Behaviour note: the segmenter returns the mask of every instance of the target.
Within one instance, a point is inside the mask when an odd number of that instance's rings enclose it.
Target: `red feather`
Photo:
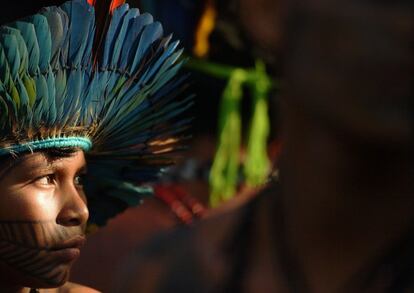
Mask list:
[[[96,31],[94,43],[94,60],[95,66],[101,53],[101,47],[110,23],[111,16],[114,10],[126,2],[125,0],[87,0],[89,4],[95,7],[96,25]]]
[[[96,7],[103,6],[110,12],[112,13],[114,10],[126,2],[125,0],[111,0],[108,8],[108,1],[102,0],[87,0],[89,4]],[[97,2],[99,3],[97,6]]]
[[[126,1],[124,0],[113,0],[111,4],[110,9],[111,13],[117,8],[123,4],[125,4]]]

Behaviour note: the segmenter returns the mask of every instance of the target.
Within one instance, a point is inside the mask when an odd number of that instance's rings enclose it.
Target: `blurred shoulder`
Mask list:
[[[92,288],[78,284],[70,282],[68,282],[60,288],[59,289],[57,292],[60,293],[98,293],[101,291],[98,291]]]
[[[137,248],[133,254],[128,256],[118,274],[117,284],[115,292],[172,292],[170,288],[174,288],[173,292],[189,293],[194,288],[199,288],[199,292],[212,292],[223,281],[222,277],[232,270],[230,260],[237,245],[240,232],[250,233],[244,227],[257,216],[267,200],[269,193],[263,191],[259,194],[237,200],[216,210],[198,223],[191,227],[181,227],[170,232],[161,234],[145,245]]]

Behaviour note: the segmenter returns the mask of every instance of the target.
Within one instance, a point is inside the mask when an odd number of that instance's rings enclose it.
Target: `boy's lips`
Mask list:
[[[78,235],[62,242],[54,245],[55,246],[52,246],[50,250],[60,250],[64,249],[75,248],[79,249],[85,244],[86,240],[85,236],[83,235]]]
[[[49,253],[55,257],[61,262],[70,262],[76,260],[80,255],[80,248],[85,244],[86,240],[85,236],[81,235],[80,235],[70,239],[53,246],[49,251]]]

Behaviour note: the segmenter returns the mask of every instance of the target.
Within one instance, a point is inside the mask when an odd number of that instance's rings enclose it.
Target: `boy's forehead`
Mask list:
[[[64,166],[65,162],[69,162],[72,157],[78,156],[82,156],[80,163],[82,165],[87,165],[82,150],[77,150],[79,151],[74,151],[71,155],[67,156],[52,156],[45,151],[41,151],[30,153],[23,154],[16,157],[11,158],[8,162],[0,166],[0,178],[7,174],[11,169],[20,168],[26,169],[28,170],[35,167],[39,168],[52,166]]]

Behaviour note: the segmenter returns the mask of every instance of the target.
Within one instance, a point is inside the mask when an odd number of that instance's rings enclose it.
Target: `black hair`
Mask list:
[[[56,148],[46,149],[39,152],[43,153],[49,160],[54,160],[62,158],[67,158],[72,156],[81,149],[77,148],[68,147],[66,148]]]
[[[67,1],[65,0],[19,0],[17,1],[9,2],[5,5],[3,10],[0,14],[0,25],[3,25],[21,18],[23,18],[37,13],[41,8],[49,6],[58,6]]]

